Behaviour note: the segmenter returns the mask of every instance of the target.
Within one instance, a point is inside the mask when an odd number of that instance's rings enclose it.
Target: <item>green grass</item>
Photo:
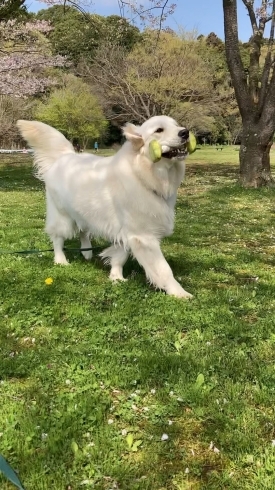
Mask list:
[[[224,146],[216,145],[212,146],[206,145],[198,145],[198,150],[188,158],[188,162],[198,162],[208,164],[234,164],[238,165],[239,155],[239,146]],[[275,165],[275,150],[273,145],[271,152],[271,162]],[[222,150],[219,149],[222,148]]]
[[[175,232],[162,246],[166,257],[183,286],[196,297],[189,303],[153,290],[146,282],[144,274],[136,262],[130,261],[126,267],[127,283],[112,285],[108,279],[108,271],[96,257],[89,264],[76,253],[69,253],[70,267],[53,266],[52,254],[20,256],[0,255],[1,279],[0,314],[0,452],[18,472],[26,490],[112,489],[129,490],[228,490],[273,489],[275,485],[275,447],[271,444],[275,437],[275,294],[274,253],[275,189],[243,190],[236,182],[238,153],[228,149],[218,152],[213,149],[203,149],[191,156],[187,164],[186,179],[180,190],[177,203]],[[5,250],[48,248],[50,244],[44,233],[45,201],[43,185],[32,177],[32,170],[26,157],[2,157],[0,171],[0,249]],[[12,489],[5,479],[0,477],[0,490]],[[53,277],[53,285],[44,284],[47,277]],[[167,434],[169,439],[161,441],[163,434]],[[67,245],[77,246],[77,240]]]
[[[99,149],[98,152],[93,151],[95,150],[89,149],[91,150],[86,150],[87,153],[90,153],[96,156],[109,156],[113,154],[114,154],[114,150],[110,149]]]

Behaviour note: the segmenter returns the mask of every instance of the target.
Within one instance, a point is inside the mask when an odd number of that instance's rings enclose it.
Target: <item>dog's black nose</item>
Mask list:
[[[189,130],[187,129],[183,129],[179,131],[178,136],[184,140],[187,140],[189,137]]]

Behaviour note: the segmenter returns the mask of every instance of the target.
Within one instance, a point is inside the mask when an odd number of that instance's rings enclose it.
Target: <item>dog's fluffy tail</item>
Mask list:
[[[34,151],[34,164],[36,168],[36,175],[40,180],[44,180],[44,176],[53,163],[61,156],[68,153],[74,153],[74,149],[71,143],[58,131],[52,127],[41,122],[36,121],[18,120],[17,125],[23,138],[26,140],[30,147],[32,147]]]

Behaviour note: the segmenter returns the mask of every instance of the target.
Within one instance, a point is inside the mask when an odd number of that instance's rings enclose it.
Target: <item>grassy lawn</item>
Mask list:
[[[52,253],[36,255],[0,255],[1,278],[0,309],[0,452],[19,473],[26,490],[75,490],[79,489],[118,490],[262,490],[275,488],[275,228],[275,189],[243,190],[236,183],[238,152],[229,148],[219,151],[214,148],[202,148],[188,159],[185,182],[179,192],[176,211],[176,225],[174,235],[163,242],[162,248],[177,278],[195,297],[191,302],[182,301],[153,290],[146,282],[143,271],[135,261],[128,261],[126,268],[127,283],[112,285],[108,279],[108,271],[96,257],[88,264],[77,252],[68,252],[71,267],[53,266]],[[1,250],[45,249],[51,246],[44,232],[45,201],[43,185],[33,178],[29,159],[23,156],[2,157],[0,163],[0,246]],[[0,477],[0,490],[14,488]],[[45,285],[45,278],[53,278],[52,285]],[[67,246],[78,246],[77,240]]]

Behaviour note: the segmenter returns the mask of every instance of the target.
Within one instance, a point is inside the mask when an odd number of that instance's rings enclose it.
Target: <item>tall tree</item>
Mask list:
[[[275,0],[242,0],[247,10],[252,29],[252,35],[249,41],[250,56],[248,72],[245,68],[242,60],[238,35],[237,0],[223,0],[224,20],[226,55],[232,81],[241,115],[243,125],[240,152],[240,176],[242,184],[247,187],[258,187],[272,183],[270,164],[270,151],[275,130],[275,64],[274,41],[275,15]],[[264,42],[264,33],[268,22],[271,26],[267,43]],[[261,57],[265,59],[261,67]]]

